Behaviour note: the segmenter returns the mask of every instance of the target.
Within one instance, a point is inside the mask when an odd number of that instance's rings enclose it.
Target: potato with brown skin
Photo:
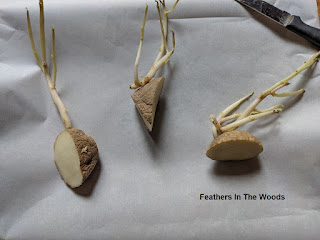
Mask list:
[[[206,153],[206,156],[214,160],[243,160],[252,158],[256,157],[263,151],[263,147],[261,143],[258,139],[248,132],[244,131],[239,131],[235,130],[233,131],[224,133],[215,138],[211,143]]]
[[[73,128],[65,130],[58,135],[55,142],[54,147],[54,161],[59,172],[66,184],[73,188],[78,187],[84,182],[91,173],[95,166],[99,158],[98,153],[98,149],[96,144],[93,138],[83,132],[82,130]]]
[[[164,77],[160,77],[153,80],[136,91],[131,95],[132,98],[143,120],[148,131],[152,131],[155,115],[156,109],[159,99],[163,87],[164,81]]]

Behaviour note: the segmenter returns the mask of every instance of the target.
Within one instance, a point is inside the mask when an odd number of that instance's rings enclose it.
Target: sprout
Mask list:
[[[43,72],[46,78],[48,87],[50,91],[53,101],[57,108],[60,114],[60,116],[67,130],[72,128],[70,119],[68,115],[68,112],[63,103],[56,90],[56,72],[57,72],[55,52],[55,36],[54,25],[52,28],[52,55],[54,70],[54,82],[52,82],[46,60],[45,34],[44,23],[44,19],[43,0],[39,0],[40,14],[40,41],[41,47],[42,63],[35,47],[33,35],[30,20],[28,8],[27,12],[28,32],[31,44],[32,49],[37,62],[39,66]]]
[[[156,3],[159,16],[161,30],[162,36],[161,45],[159,49],[159,52],[147,75],[142,77],[142,81],[139,81],[138,67],[139,65],[144,37],[144,31],[147,13],[148,9],[147,3],[146,6],[143,21],[141,28],[141,37],[134,68],[134,83],[130,85],[130,89],[136,89],[148,83],[156,74],[161,67],[168,62],[175,49],[175,38],[174,33],[171,29],[172,35],[172,48],[169,52],[167,45],[168,21],[168,15],[176,6],[179,0],[177,0],[170,10],[167,10],[165,4],[165,0],[160,1],[155,1]],[[160,8],[160,3],[161,5],[161,11]]]

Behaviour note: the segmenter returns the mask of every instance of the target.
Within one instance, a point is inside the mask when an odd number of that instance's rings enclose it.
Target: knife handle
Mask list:
[[[287,24],[286,28],[295,33],[306,39],[316,46],[320,48],[320,29],[315,28],[304,23],[299,16],[292,15],[292,19],[288,25]]]

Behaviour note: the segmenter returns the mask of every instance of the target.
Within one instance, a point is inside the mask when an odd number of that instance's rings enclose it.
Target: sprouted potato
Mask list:
[[[51,93],[52,99],[59,112],[66,129],[57,136],[54,146],[54,161],[59,172],[66,184],[73,188],[78,187],[86,180],[94,168],[98,160],[98,148],[93,138],[89,136],[79,129],[72,128],[71,122],[67,110],[64,105],[56,90],[56,76],[57,70],[55,52],[55,30],[53,25],[52,30],[52,55],[51,55],[53,63],[53,82],[51,78],[46,60],[45,32],[44,25],[44,17],[43,0],[39,0],[40,14],[40,37],[42,61],[41,61],[36,49],[34,42],[28,8],[27,11],[28,33],[34,55],[38,64],[45,76],[50,93]]]
[[[263,147],[257,138],[248,132],[235,130],[240,126],[275,113],[280,113],[284,106],[280,104],[263,110],[256,109],[257,107],[266,97],[270,95],[274,97],[285,97],[303,94],[306,90],[302,89],[296,91],[284,93],[277,93],[277,91],[283,87],[288,86],[291,79],[306,69],[312,66],[317,60],[320,54],[320,52],[318,52],[302,65],[293,73],[263,92],[241,113],[229,114],[254,94],[252,93],[232,104],[220,113],[217,119],[214,115],[210,115],[209,119],[213,124],[212,130],[214,138],[215,138],[210,145],[206,153],[208,157],[214,160],[242,160],[256,157],[263,151]],[[223,125],[224,123],[233,120],[233,122]]]
[[[131,95],[134,102],[143,120],[148,131],[152,131],[156,109],[162,90],[165,78],[161,77],[151,81],[161,67],[166,64],[169,60],[175,49],[175,40],[174,33],[172,30],[172,48],[169,52],[167,44],[168,20],[168,15],[175,7],[180,0],[177,0],[170,10],[166,10],[165,0],[160,1],[156,1],[159,16],[162,35],[162,39],[158,54],[147,75],[142,77],[142,81],[139,80],[138,73],[138,67],[140,59],[144,37],[144,30],[148,8],[148,5],[146,4],[145,12],[141,29],[141,37],[134,68],[134,83],[130,85],[130,89],[135,89],[140,88]],[[162,7],[160,11],[160,3]]]

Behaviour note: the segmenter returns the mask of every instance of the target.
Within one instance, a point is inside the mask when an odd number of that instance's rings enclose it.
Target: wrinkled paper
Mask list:
[[[140,30],[146,2],[149,6],[138,76],[146,75],[157,55],[161,39],[160,25],[154,0],[116,1],[48,1],[44,1],[47,60],[51,69],[51,25],[56,27],[57,90],[69,112],[73,127],[81,129],[95,139],[99,149],[100,161],[90,178],[80,188],[72,190],[62,180],[53,162],[53,146],[56,136],[65,128],[52,101],[44,76],[38,66],[32,52],[27,31],[26,7],[28,7],[36,46],[40,55],[39,24],[39,10],[37,1],[0,0],[0,239],[318,239],[320,232],[320,147],[320,110],[320,66],[316,65],[294,78],[284,92],[306,88],[304,96],[281,98],[268,97],[258,106],[262,109],[278,104],[284,104],[284,112],[245,125],[238,129],[249,131],[263,143],[264,150],[257,159],[237,162],[216,162],[206,157],[205,153],[212,139],[211,124],[208,118],[210,114],[218,115],[225,107],[253,91],[255,96],[290,74],[318,50],[309,42],[272,21],[232,0],[205,0],[201,1],[181,0],[174,11],[169,14],[169,29],[175,31],[176,49],[170,60],[157,74],[166,78],[158,106],[153,132],[147,132],[130,96],[134,92],[128,88],[133,81],[133,70],[140,37]],[[319,28],[316,0],[267,0],[272,4],[292,14],[300,16],[306,24]],[[258,194],[284,195],[285,200],[244,200],[243,194]],[[200,194],[241,195],[242,200],[200,200]],[[250,99],[238,111],[243,110],[254,99]],[[172,6],[174,0],[166,0],[168,8]],[[170,49],[172,45],[170,33],[168,39]]]

